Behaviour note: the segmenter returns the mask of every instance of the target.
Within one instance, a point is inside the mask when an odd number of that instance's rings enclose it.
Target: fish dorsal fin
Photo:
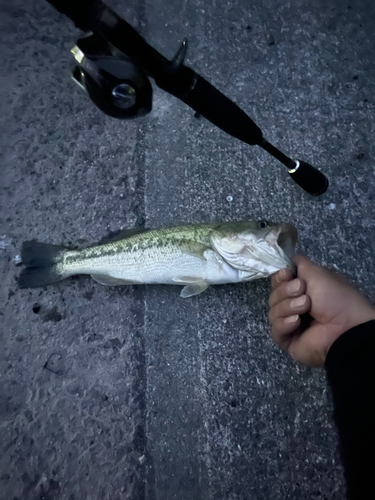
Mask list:
[[[150,229],[146,228],[133,228],[131,229],[119,230],[109,233],[109,235],[103,238],[99,241],[98,245],[102,245],[128,238],[135,235],[150,231]]]
[[[105,275],[96,275],[94,274],[90,276],[94,279],[94,280],[103,285],[111,286],[132,285],[136,284],[140,284],[139,282],[116,278]]]

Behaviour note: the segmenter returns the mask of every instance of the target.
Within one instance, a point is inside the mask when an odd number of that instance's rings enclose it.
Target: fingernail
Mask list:
[[[302,296],[292,300],[290,303],[290,307],[293,309],[296,309],[301,307],[305,305],[306,303],[307,298],[306,295],[304,295]]]
[[[299,315],[295,315],[287,317],[284,319],[284,323],[289,325],[290,324],[296,323],[298,321],[299,317]]]
[[[298,290],[299,292],[301,286],[301,282],[297,279],[295,279],[288,284],[286,288],[287,289],[287,293],[292,294],[298,293]]]
[[[286,277],[286,273],[285,269],[281,269],[283,270],[280,270],[276,276],[276,281],[280,283],[284,281]]]

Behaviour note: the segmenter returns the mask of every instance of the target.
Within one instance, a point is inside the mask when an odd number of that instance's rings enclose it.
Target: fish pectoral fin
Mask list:
[[[112,286],[127,285],[140,284],[137,282],[123,279],[115,278],[110,276],[104,275],[98,275],[94,274],[90,276],[94,279],[94,280],[103,285]]]
[[[217,264],[221,264],[223,263],[223,259],[219,253],[212,249],[207,249],[204,253],[204,258],[209,262],[213,262]]]
[[[180,295],[182,298],[186,298],[194,296],[199,294],[203,292],[207,289],[209,285],[205,281],[201,281],[193,284],[190,284],[184,287],[181,292]]]
[[[204,282],[203,278],[199,277],[183,276],[176,276],[178,277],[173,277],[172,280],[173,281],[176,283],[183,284],[189,284],[200,283]]]

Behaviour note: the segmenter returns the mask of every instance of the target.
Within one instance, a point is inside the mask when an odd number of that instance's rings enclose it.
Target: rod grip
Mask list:
[[[310,194],[316,196],[323,194],[327,190],[329,183],[328,178],[324,174],[314,167],[307,163],[302,161],[295,161],[296,164],[295,167],[289,170],[289,174],[297,184]]]

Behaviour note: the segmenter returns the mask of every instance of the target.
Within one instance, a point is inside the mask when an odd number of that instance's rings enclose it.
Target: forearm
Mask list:
[[[375,321],[369,321],[348,331],[336,340],[329,351],[326,362],[328,380],[332,390],[335,410],[334,416],[339,432],[342,456],[344,465],[348,489],[348,500],[371,498],[375,490]]]

